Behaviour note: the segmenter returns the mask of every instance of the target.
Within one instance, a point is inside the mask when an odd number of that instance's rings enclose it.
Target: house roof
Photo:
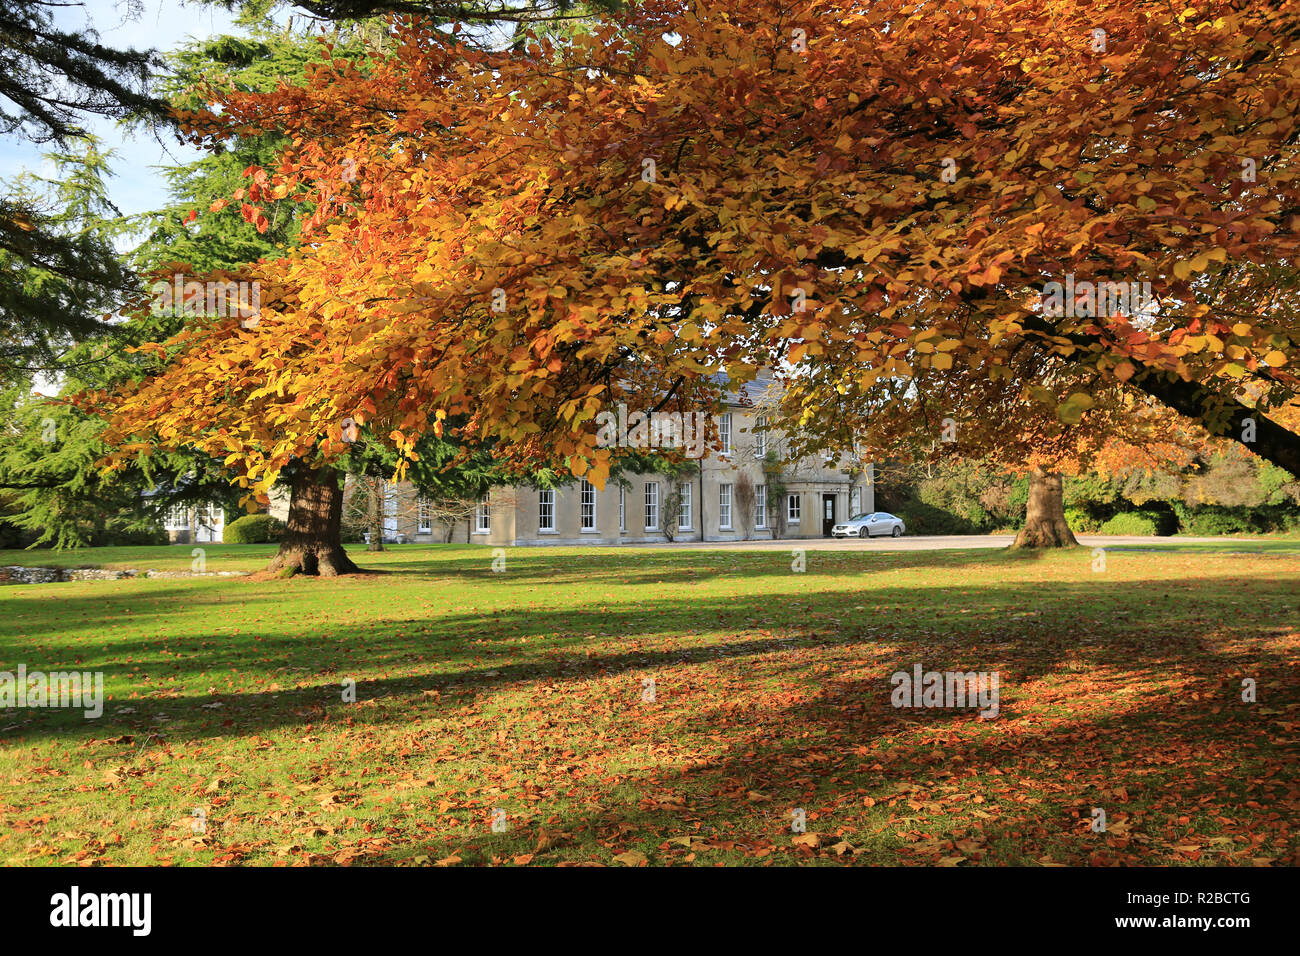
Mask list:
[[[768,378],[758,378],[751,382],[733,383],[725,373],[719,372],[710,377],[711,381],[724,387],[729,404],[752,406],[759,404],[765,398],[770,399],[774,397],[778,388],[775,380]]]

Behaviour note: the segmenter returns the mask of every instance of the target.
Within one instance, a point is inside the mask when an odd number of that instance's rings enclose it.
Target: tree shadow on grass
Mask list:
[[[567,858],[602,860],[633,848],[657,862],[696,861],[868,864],[1092,865],[1193,863],[1246,864],[1263,855],[1285,863],[1300,862],[1295,832],[1297,770],[1277,742],[1278,720],[1236,697],[1237,659],[1208,653],[1190,662],[1174,657],[1115,674],[1133,687],[1152,685],[1120,709],[1084,689],[1064,698],[1063,715],[1028,690],[1012,691],[998,719],[984,723],[967,710],[894,710],[883,681],[835,680],[795,706],[741,712],[719,705],[691,710],[659,729],[659,739],[681,741],[684,757],[695,739],[722,734],[736,742],[715,759],[625,775],[599,799],[575,791],[563,812],[516,817],[517,833],[494,834],[484,825],[395,845],[366,859],[378,864],[457,855],[471,863],[531,854],[545,841],[537,862]],[[1282,690],[1292,668],[1289,654],[1256,654],[1251,666],[1261,685]],[[799,846],[791,826],[797,809],[807,815],[807,830],[823,838],[820,846]],[[515,794],[480,799],[472,817],[485,821],[493,803],[520,807]],[[1106,833],[1091,830],[1094,807],[1107,811]],[[1181,669],[1175,693],[1159,690],[1173,668]]]
[[[437,717],[439,709],[466,706],[506,689],[533,683],[578,681],[776,654],[853,647],[858,654],[894,653],[901,664],[920,663],[928,669],[945,659],[961,670],[984,670],[999,660],[1015,661],[1022,680],[1056,671],[1073,657],[1106,653],[1107,664],[1128,670],[1196,655],[1223,608],[1198,585],[1130,580],[1123,589],[1083,580],[1028,594],[1016,586],[984,586],[951,593],[942,588],[876,588],[868,592],[779,593],[766,605],[754,595],[685,597],[640,608],[511,608],[488,615],[465,613],[323,627],[319,638],[284,630],[256,630],[253,641],[241,643],[181,627],[161,637],[77,641],[53,650],[42,640],[42,660],[23,648],[29,670],[102,670],[114,699],[101,720],[85,721],[73,710],[30,710],[7,715],[5,738],[28,741],[48,736],[135,733],[158,730],[159,715],[166,715],[166,733],[177,739],[232,736],[343,718],[364,726]],[[1266,636],[1278,630],[1275,609],[1295,603],[1288,581],[1241,581],[1252,602],[1234,610],[1234,630],[1243,635]],[[186,689],[161,696],[148,685],[196,681],[219,686],[222,675],[246,670],[262,667],[261,689],[227,693]],[[362,713],[341,702],[340,683],[356,679],[358,699],[384,703]],[[176,587],[159,593],[169,600],[194,600],[194,591]],[[796,678],[809,662],[793,655],[785,677]],[[965,647],[971,659],[952,660],[952,650]],[[1160,588],[1167,592],[1161,604],[1147,599]],[[7,640],[6,658],[16,661],[14,642]],[[162,611],[136,609],[145,620]],[[1231,593],[1232,578],[1215,581]],[[129,700],[123,695],[134,688],[141,697]]]
[[[749,552],[696,550],[686,551],[600,553],[599,549],[576,554],[540,554],[525,548],[507,549],[505,573],[492,572],[492,553],[443,557],[439,561],[414,560],[388,565],[408,575],[433,579],[497,580],[514,584],[552,585],[568,581],[585,586],[600,582],[619,587],[675,583],[692,584],[730,578],[750,580],[765,577],[785,578],[793,575],[789,550],[777,549]],[[862,574],[919,569],[938,570],[982,569],[1007,564],[1014,568],[1043,559],[1043,552],[993,549],[982,551],[873,552],[869,551],[808,551],[804,557],[808,576]]]
[[[64,710],[5,713],[7,744],[164,733],[164,747],[313,727],[315,733],[430,733],[472,765],[529,767],[534,753],[593,746],[587,726],[598,718],[613,723],[604,772],[591,783],[585,810],[570,780],[552,784],[545,821],[527,818],[515,836],[470,831],[426,839],[409,838],[377,859],[396,860],[466,846],[481,855],[531,852],[542,826],[568,846],[642,847],[664,860],[679,854],[669,837],[697,835],[730,861],[784,860],[922,862],[958,857],[976,862],[1164,861],[1203,836],[1273,840],[1289,853],[1292,839],[1277,821],[1294,817],[1294,766],[1277,757],[1278,712],[1241,711],[1229,692],[1240,676],[1252,676],[1274,701],[1295,685],[1292,655],[1269,649],[1297,605],[1293,581],[1228,575],[1194,580],[1056,581],[1037,589],[986,581],[963,588],[896,586],[817,592],[778,589],[775,577],[758,593],[694,595],[681,589],[628,608],[626,596],[567,607],[510,606],[483,612],[407,609],[381,621],[345,622],[327,612],[309,623],[323,634],[267,627],[248,644],[204,632],[203,615],[188,614],[158,636],[65,643],[5,640],[7,660],[16,647],[69,658],[28,664],[52,669],[141,668],[125,685],[143,697],[115,702],[101,721],[86,721]],[[991,726],[952,710],[899,713],[888,705],[890,673],[915,664],[927,670],[997,670],[1004,675],[1003,713]],[[170,585],[133,594],[132,614],[160,622],[177,602],[219,614],[229,589]],[[306,686],[159,696],[143,679],[218,682],[224,668]],[[784,815],[797,806],[812,812],[809,830],[840,834],[860,852],[832,857],[818,848],[794,849]],[[524,741],[492,735],[496,702],[521,693],[532,699],[525,717],[546,728]],[[1116,806],[1107,857],[1093,856],[1099,841],[1075,841],[1089,806]],[[664,712],[648,722],[636,707],[644,678],[660,683]],[[104,616],[102,591],[75,598],[74,613]],[[271,610],[293,589],[255,591],[258,610]],[[356,675],[358,706],[342,703],[338,680]],[[395,757],[374,751],[376,776],[396,771]],[[25,634],[22,614],[10,614],[0,629]],[[637,763],[659,752],[659,770]],[[1238,645],[1224,642],[1225,618]],[[148,593],[162,606],[137,606]],[[1262,811],[1241,809],[1252,795]]]

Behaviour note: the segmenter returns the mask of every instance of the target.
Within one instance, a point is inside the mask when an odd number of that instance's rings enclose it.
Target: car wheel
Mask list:
[[[903,532],[901,527],[896,525],[893,529],[892,536],[897,538],[902,536]]]
[[[858,534],[859,538],[869,538],[869,530],[865,527],[860,527]]]

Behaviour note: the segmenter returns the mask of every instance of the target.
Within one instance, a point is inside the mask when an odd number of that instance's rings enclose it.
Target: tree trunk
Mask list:
[[[329,577],[356,572],[360,570],[348,557],[340,542],[343,493],[337,472],[330,469],[316,470],[298,467],[291,478],[291,493],[287,529],[277,554],[267,568],[286,577],[296,573]]]
[[[1065,519],[1063,500],[1063,481],[1059,473],[1047,473],[1036,468],[1031,474],[1028,503],[1025,523],[1015,540],[1013,548],[1073,547],[1078,544]]]
[[[368,509],[369,539],[367,547],[367,551],[383,551],[383,512],[384,506],[383,479],[372,477],[364,479],[367,483],[369,491],[368,498]]]

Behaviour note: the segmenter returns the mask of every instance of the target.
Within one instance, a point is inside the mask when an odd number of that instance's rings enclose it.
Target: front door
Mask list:
[[[823,517],[822,524],[824,537],[830,537],[832,533],[835,522],[835,500],[836,496],[833,494],[823,494]]]

